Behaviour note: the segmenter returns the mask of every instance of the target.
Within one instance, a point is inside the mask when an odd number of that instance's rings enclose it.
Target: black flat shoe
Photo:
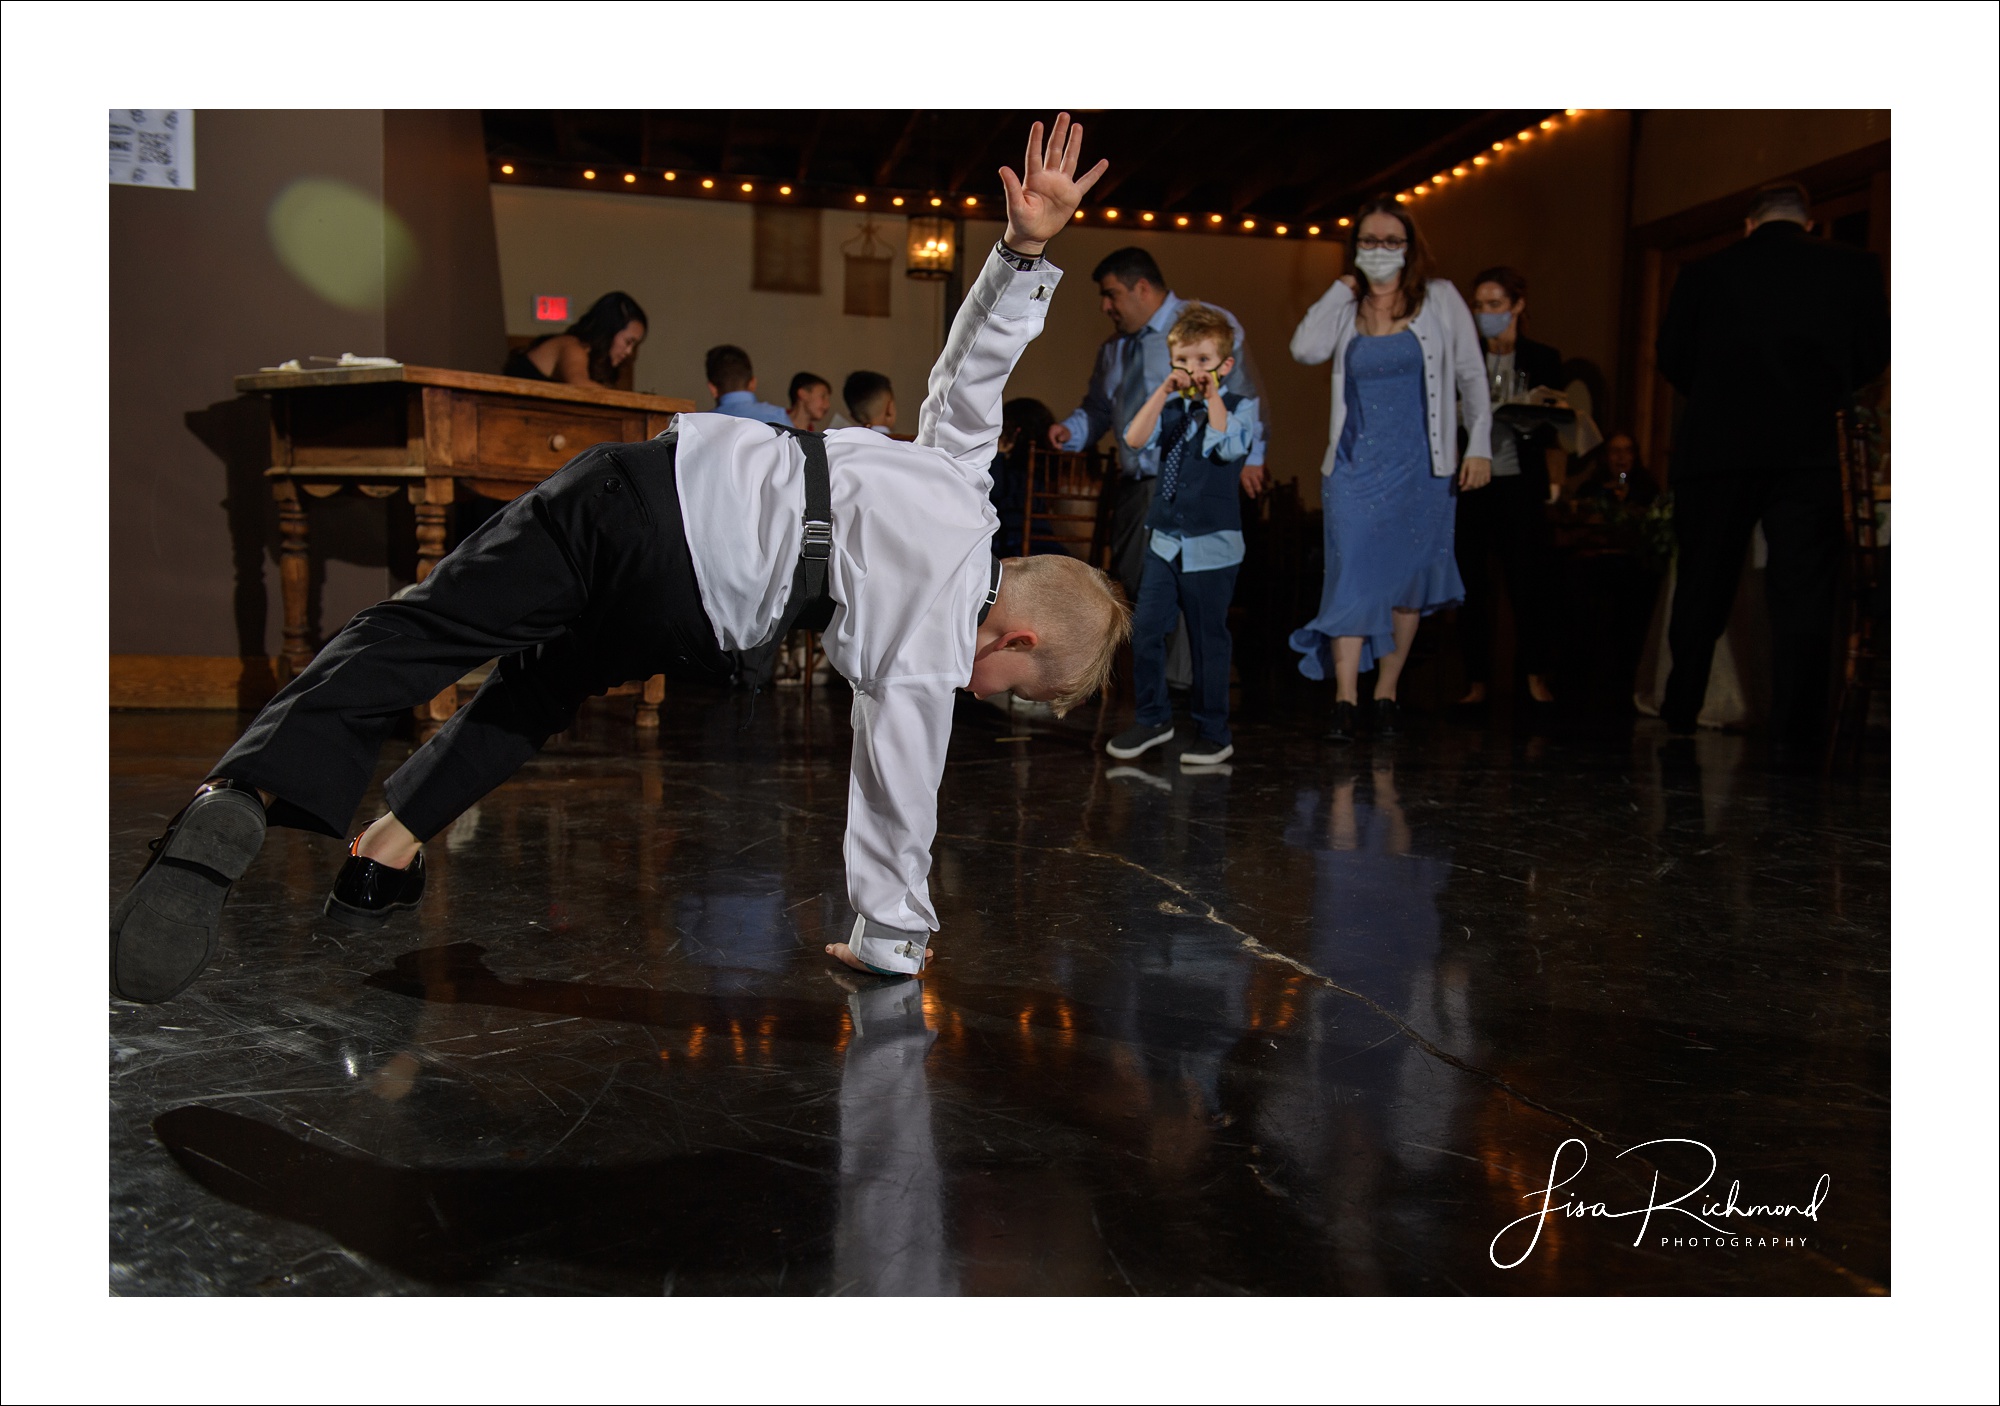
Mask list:
[[[1374,706],[1373,728],[1376,736],[1385,738],[1396,736],[1399,730],[1400,709],[1396,699],[1375,699]]]
[[[1324,738],[1326,742],[1336,744],[1348,744],[1354,740],[1356,708],[1352,702],[1337,701],[1333,706],[1330,727]]]
[[[325,915],[350,927],[371,931],[384,925],[395,913],[415,908],[422,897],[425,879],[424,858],[421,851],[406,869],[396,869],[371,859],[360,857],[351,850],[324,904]]]
[[[110,926],[111,986],[122,999],[148,1003],[164,1001],[179,993],[201,973],[214,954],[221,913],[231,887],[259,853],[267,824],[264,809],[255,791],[226,781],[211,782],[172,819],[160,838],[150,843],[154,854],[112,914]]]

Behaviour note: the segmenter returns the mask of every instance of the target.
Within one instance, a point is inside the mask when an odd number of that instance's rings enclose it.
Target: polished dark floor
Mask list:
[[[1097,718],[1021,725],[968,701],[950,754],[932,887],[944,924],[927,981],[856,980],[820,954],[844,914],[840,845],[845,801],[845,699],[678,697],[656,741],[599,712],[431,846],[431,889],[419,913],[377,935],[355,934],[317,916],[340,851],[327,839],[275,830],[226,912],[222,955],[193,991],[160,1008],[111,1003],[111,1288],[116,1294],[591,1293],[803,1294],[1868,1293],[1889,1286],[1888,817],[1881,766],[1835,780],[1768,773],[1744,738],[1669,740],[1649,723],[1517,729],[1420,717],[1394,744],[1316,742],[1318,695],[1297,687],[1241,724],[1234,767],[1183,775],[1171,755],[1112,765],[1090,745]],[[123,889],[153,835],[239,726],[228,714],[112,715],[112,883]],[[1740,1184],[1736,1215],[1618,1215],[1674,1199],[1709,1173],[1693,1210]]]

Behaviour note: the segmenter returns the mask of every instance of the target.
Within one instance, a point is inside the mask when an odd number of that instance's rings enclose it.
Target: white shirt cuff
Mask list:
[[[892,928],[857,915],[847,943],[853,954],[866,965],[885,974],[917,974],[923,972],[927,946],[930,936],[928,931],[907,931]]]
[[[986,302],[994,317],[1007,320],[1045,320],[1053,294],[1063,275],[1061,270],[1043,259],[1038,267],[1027,271],[1019,271],[1010,266],[996,248],[990,252],[979,282],[988,285]]]

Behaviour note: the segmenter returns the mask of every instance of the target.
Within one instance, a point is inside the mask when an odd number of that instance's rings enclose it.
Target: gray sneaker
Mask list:
[[[1179,759],[1182,767],[1200,767],[1217,766],[1229,760],[1234,754],[1233,743],[1216,743],[1200,738],[1195,745],[1183,751]]]
[[[1123,731],[1106,743],[1105,750],[1109,756],[1122,760],[1136,758],[1155,747],[1170,742],[1175,736],[1174,725],[1170,722],[1158,725],[1137,724]]]

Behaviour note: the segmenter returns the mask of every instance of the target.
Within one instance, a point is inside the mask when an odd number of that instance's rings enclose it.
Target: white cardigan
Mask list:
[[[1474,320],[1460,294],[1448,279],[1432,279],[1418,315],[1410,325],[1422,346],[1433,476],[1449,477],[1459,469],[1456,454],[1459,402],[1463,401],[1468,429],[1467,457],[1489,457],[1492,414],[1484,358]],[[1320,470],[1323,476],[1333,471],[1345,419],[1345,352],[1356,336],[1356,294],[1343,282],[1338,281],[1309,309],[1293,336],[1289,350],[1296,361],[1310,365],[1332,360],[1332,394],[1330,436]],[[1457,397],[1440,395],[1440,388],[1456,383]]]

